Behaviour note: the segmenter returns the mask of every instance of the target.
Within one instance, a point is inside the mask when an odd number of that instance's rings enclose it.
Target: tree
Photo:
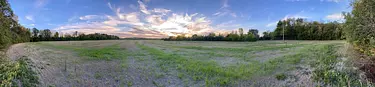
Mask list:
[[[360,50],[366,54],[371,55],[375,55],[375,37],[375,15],[374,17],[375,11],[375,1],[373,0],[355,0],[352,4],[353,9],[351,13],[344,13],[346,21],[345,23],[344,30],[346,37],[347,40],[355,46],[359,48]]]
[[[32,29],[33,37],[38,37],[39,31],[38,29],[34,28]]]
[[[57,32],[56,31],[53,38],[55,38],[52,40],[59,40],[59,33]]]
[[[248,35],[250,31],[257,40],[259,37],[258,30],[256,29],[249,29],[248,33]]]
[[[45,30],[40,31],[40,36],[41,40],[43,40],[47,41],[51,40],[52,33],[49,29],[45,29]]]
[[[7,0],[0,0],[0,32],[0,49],[3,48],[4,48],[14,43],[18,43],[26,41],[29,41],[30,35],[30,31],[27,31],[30,29],[25,28],[18,23],[18,17],[14,14],[12,9],[9,7],[11,7],[8,2]]]

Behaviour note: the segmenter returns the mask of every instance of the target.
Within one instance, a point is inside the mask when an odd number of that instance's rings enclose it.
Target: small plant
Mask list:
[[[99,73],[95,73],[94,77],[97,79],[103,78],[101,77],[103,76]]]
[[[276,77],[277,80],[284,80],[288,77],[283,73],[281,74],[277,74]]]
[[[128,81],[127,84],[128,87],[130,87],[134,84],[130,81]]]
[[[180,78],[181,80],[184,76],[184,74],[180,73],[178,75],[179,80]]]

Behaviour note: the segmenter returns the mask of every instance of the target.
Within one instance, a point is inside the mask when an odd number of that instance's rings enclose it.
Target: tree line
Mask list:
[[[284,34],[284,39],[287,40],[341,40],[345,39],[343,32],[343,30],[342,23],[336,22],[321,23],[316,21],[309,22],[304,19],[300,18],[291,18],[284,20],[280,20],[277,24],[277,25],[276,29],[272,32],[263,32],[263,37],[260,39],[267,40],[282,40]]]
[[[14,14],[12,9],[9,7],[11,7],[7,1],[5,0],[0,0],[0,49],[4,48],[12,44],[18,43],[27,42],[30,40],[30,33],[29,29],[22,26],[18,23],[18,17]]]
[[[31,42],[44,41],[63,41],[80,40],[110,40],[121,39],[117,36],[113,35],[102,34],[100,33],[88,34],[80,33],[77,31],[75,31],[72,35],[67,33],[63,34],[59,34],[59,32],[50,32],[52,31],[48,29],[40,30],[33,28],[32,31]]]
[[[257,41],[259,37],[257,29],[249,29],[249,31],[245,35],[242,28],[239,28],[238,31],[233,31],[225,36],[221,34],[217,35],[214,33],[210,33],[207,35],[199,35],[195,34],[190,37],[188,37],[185,35],[170,36],[169,38],[165,38],[162,40],[167,41],[248,41],[252,42]]]
[[[258,30],[256,29],[249,29],[249,30],[246,35],[243,33],[243,29],[239,27],[238,31],[233,31],[230,33],[226,35],[222,35],[222,34],[217,35],[214,33],[210,33],[207,35],[199,35],[195,34],[189,37],[187,37],[184,35],[172,36],[168,38],[164,38],[163,40],[168,41],[247,41],[268,40],[282,40],[283,38],[286,40],[341,40],[345,39],[345,37],[343,31],[343,24],[335,21],[334,22],[320,23],[322,22],[313,21],[311,22],[301,18],[291,18],[284,20],[280,20],[277,24],[276,29],[272,32],[268,31],[261,33],[264,35],[260,37],[258,34]]]

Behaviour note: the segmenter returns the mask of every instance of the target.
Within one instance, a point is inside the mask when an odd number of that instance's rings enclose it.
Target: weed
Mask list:
[[[178,76],[179,79],[181,79],[185,76],[184,75],[183,73],[179,73]]]
[[[98,79],[102,78],[102,75],[99,73],[95,73],[94,76],[97,80]]]
[[[128,87],[130,87],[134,84],[130,81],[128,81],[127,84]]]
[[[288,77],[283,73],[282,74],[278,74],[275,76],[277,80],[284,80]]]
[[[323,85],[342,86],[356,86],[363,85],[356,73],[350,72],[339,71],[335,69],[335,65],[338,61],[339,63],[338,57],[336,53],[334,45],[324,45],[310,50],[315,51],[314,54],[316,58],[311,64],[316,68],[313,72],[313,77],[315,81],[322,82],[325,84]]]

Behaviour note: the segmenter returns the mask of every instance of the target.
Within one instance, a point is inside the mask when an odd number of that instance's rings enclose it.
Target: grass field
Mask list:
[[[346,64],[348,59],[346,52],[347,47],[345,41],[287,41],[287,43],[280,41],[237,42],[172,41],[146,40],[107,40],[105,41],[77,41],[55,42],[44,42],[17,44],[8,51],[8,55],[11,59],[15,59],[21,56],[25,56],[32,60],[34,69],[39,74],[41,86],[109,86],[139,86],[146,87],[155,86],[159,87],[170,86],[210,86],[291,86],[318,86],[331,85],[335,86],[358,85],[364,85],[359,80],[356,70]]]

